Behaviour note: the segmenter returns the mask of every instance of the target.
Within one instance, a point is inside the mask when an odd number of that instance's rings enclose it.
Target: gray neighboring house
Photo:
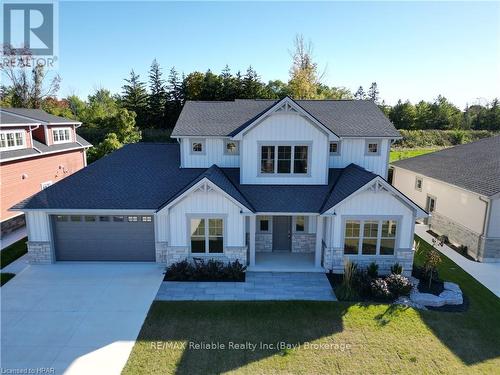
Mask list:
[[[433,231],[448,236],[451,242],[460,245],[466,246],[469,255],[481,262],[500,262],[500,135],[424,155],[391,163],[394,168],[393,185],[414,201],[423,206],[432,215],[427,221]]]
[[[47,263],[58,261],[154,261],[166,264],[195,257],[214,258],[226,261],[238,260],[254,271],[321,272],[328,270],[343,272],[344,262],[349,259],[363,266],[375,261],[379,264],[381,272],[387,272],[396,261],[403,265],[405,274],[411,273],[413,258],[414,219],[427,217],[427,213],[386,181],[390,146],[401,135],[372,101],[295,101],[288,97],[281,100],[237,100],[229,102],[186,102],[172,134],[177,144],[131,144],[99,160],[75,174],[16,205],[13,209],[26,212],[29,242],[28,247],[32,262]]]

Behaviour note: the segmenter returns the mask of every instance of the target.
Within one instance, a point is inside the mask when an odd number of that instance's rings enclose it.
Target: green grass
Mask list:
[[[15,276],[15,274],[11,273],[0,273],[0,286],[2,286]]]
[[[368,373],[380,374],[393,373],[445,373],[454,374],[493,373],[500,368],[500,300],[445,256],[439,267],[440,277],[459,283],[470,301],[469,310],[463,313],[453,313],[422,311],[383,304],[361,304],[340,302],[154,302],[146,319],[123,373],[128,374],[206,374],[228,372],[252,374],[277,373],[285,374]],[[231,343],[274,344],[282,342],[300,346],[293,348],[259,347],[255,350],[246,349],[198,349],[181,346],[191,343]],[[415,262],[420,265],[429,246],[423,244]],[[325,345],[321,348],[312,348],[307,344]]]
[[[390,162],[392,162],[405,159],[410,158],[421,155],[440,150],[441,148],[421,148],[401,149],[395,148],[397,149],[392,149],[390,152]]]
[[[6,266],[14,261],[23,255],[27,253],[27,246],[26,244],[27,238],[23,238],[1,251],[0,256],[0,269],[2,269]]]

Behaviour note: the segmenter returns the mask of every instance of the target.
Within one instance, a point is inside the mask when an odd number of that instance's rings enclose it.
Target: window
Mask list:
[[[191,219],[190,224],[190,229],[191,253],[223,253],[224,246],[223,235],[223,218],[197,218],[195,219]]]
[[[41,190],[43,190],[47,188],[52,185],[52,181],[49,181],[41,183]]]
[[[347,220],[345,226],[344,249],[344,254],[358,254],[360,235],[360,221]]]
[[[262,232],[269,232],[270,222],[269,218],[260,218],[259,221],[259,231]]]
[[[85,216],[84,218],[85,222],[94,222],[96,221],[96,217],[94,216]]]
[[[125,220],[124,216],[113,216],[113,221],[116,222],[124,222],[124,218]]]
[[[71,140],[71,129],[69,128],[58,128],[52,130],[53,138],[53,143],[63,143],[70,142]]]
[[[5,150],[20,149],[25,148],[25,131],[5,131],[0,133],[0,149]]]
[[[329,151],[330,155],[340,155],[340,143],[338,142],[330,142],[329,147]]]
[[[235,155],[239,154],[239,143],[236,141],[229,140],[225,140],[224,145],[224,153],[228,155]]]
[[[380,153],[380,143],[379,141],[367,140],[366,143],[366,150],[365,154],[368,155],[379,155]]]
[[[136,222],[138,221],[138,217],[136,216],[128,216],[127,219],[128,222]]]
[[[416,177],[415,182],[415,189],[419,191],[422,191],[423,179],[420,177]]]
[[[288,145],[265,145],[261,147],[260,158],[260,174],[307,174],[309,169],[308,157],[309,146],[303,145],[298,145],[294,146]]]
[[[202,140],[193,140],[191,144],[191,153],[194,154],[204,154],[205,152],[204,141]]]
[[[141,222],[150,222],[152,221],[152,217],[150,216],[142,216],[141,220],[143,221]]]
[[[78,222],[82,221],[82,220],[81,216],[72,215],[71,217],[70,215],[70,220],[73,222]]]
[[[304,232],[305,230],[305,216],[297,216],[295,220],[295,231],[298,232]]]
[[[386,220],[348,220],[345,222],[344,249],[344,254],[349,255],[394,255],[394,251],[396,246],[397,220],[384,219]]]
[[[99,221],[102,222],[108,222],[110,221],[110,217],[108,216],[99,216]]]
[[[56,215],[56,221],[61,222],[69,221],[68,220],[68,216],[62,215]]]

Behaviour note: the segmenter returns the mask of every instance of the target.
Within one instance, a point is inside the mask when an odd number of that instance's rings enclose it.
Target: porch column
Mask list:
[[[253,216],[249,216],[250,223],[249,228],[249,257],[250,255],[249,263],[250,267],[255,266],[255,248],[256,226],[256,215],[251,215]]]
[[[321,258],[322,248],[323,232],[324,228],[323,223],[323,217],[319,215],[317,217],[316,233],[315,254],[315,267],[321,267]]]

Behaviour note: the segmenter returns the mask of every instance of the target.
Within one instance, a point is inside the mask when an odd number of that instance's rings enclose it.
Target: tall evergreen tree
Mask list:
[[[184,99],[183,81],[179,77],[179,75],[174,66],[170,70],[169,75],[167,81],[167,94],[168,100],[165,108],[166,112],[165,115],[167,122],[168,127],[173,127],[180,113]]]
[[[131,69],[130,77],[125,79],[126,84],[122,86],[122,103],[123,107],[130,111],[136,112],[136,124],[139,128],[143,128],[147,127],[148,98],[148,96],[145,83],[140,81],[140,76]]]
[[[231,73],[230,69],[228,65],[226,65],[222,72],[220,76],[222,82],[221,99],[224,100],[231,100],[235,99],[236,95],[235,88],[235,80]]]
[[[150,92],[148,100],[148,107],[150,122],[150,126],[157,128],[165,128],[165,119],[164,112],[166,101],[166,95],[164,81],[162,78],[161,68],[155,58],[151,65],[149,73],[149,86]]]
[[[379,100],[379,92],[378,87],[376,82],[372,82],[372,83],[369,89],[368,88],[367,98],[378,104]]]
[[[354,99],[359,100],[364,100],[366,97],[366,95],[362,86],[359,86],[359,87],[355,94],[354,95]]]
[[[222,80],[219,76],[215,74],[209,69],[204,76],[201,93],[202,100],[221,100],[222,84]]]
[[[242,88],[243,92],[242,93],[243,98],[251,99],[255,99],[260,97],[263,88],[263,84],[260,79],[256,71],[250,66],[249,66],[244,77],[243,76]]]

